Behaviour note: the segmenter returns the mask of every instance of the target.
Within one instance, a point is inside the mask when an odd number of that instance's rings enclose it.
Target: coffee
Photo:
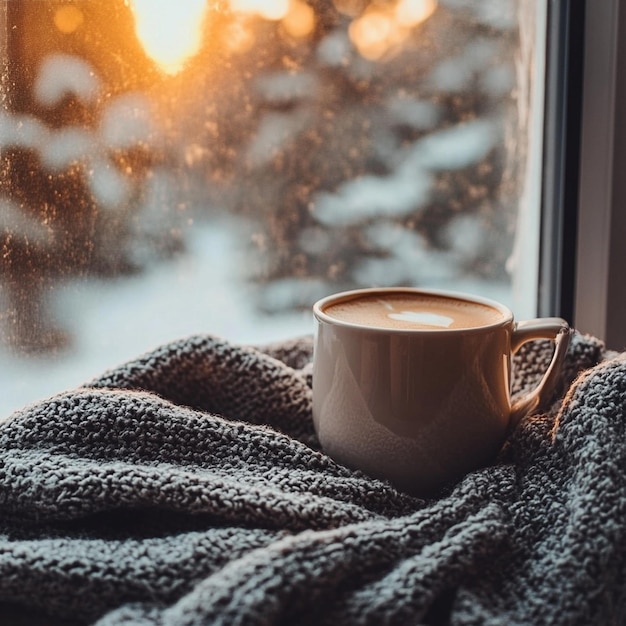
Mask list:
[[[312,382],[312,418],[321,449],[337,462],[391,482],[401,489],[425,497],[436,495],[472,470],[492,462],[510,432],[522,418],[553,397],[572,332],[565,321],[554,317],[516,322],[508,307],[488,299],[455,293],[397,287],[354,290],[327,296],[314,304],[315,335]],[[511,399],[511,371],[513,355],[524,343],[542,338],[554,341],[555,348],[550,365],[537,385]]]
[[[337,320],[362,326],[404,330],[464,329],[491,325],[502,321],[505,317],[504,313],[493,307],[478,302],[459,299],[453,297],[421,294],[414,292],[386,292],[382,290],[374,295],[361,295],[330,304],[322,309],[324,313]]]

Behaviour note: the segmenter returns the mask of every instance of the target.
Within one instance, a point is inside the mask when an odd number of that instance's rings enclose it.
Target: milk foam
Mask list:
[[[428,326],[434,326],[444,328],[450,327],[454,322],[454,318],[436,313],[421,311],[402,311],[399,313],[388,313],[387,316],[393,320]]]
[[[406,292],[394,292],[361,296],[331,304],[323,308],[326,314],[339,320],[363,326],[396,329],[421,329],[434,330],[471,328],[485,326],[499,322],[503,319],[503,313],[496,309],[485,304],[449,297]]]

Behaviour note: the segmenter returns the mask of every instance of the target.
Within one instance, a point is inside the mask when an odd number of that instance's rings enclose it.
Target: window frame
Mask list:
[[[576,253],[578,189],[582,105],[585,5],[584,0],[549,0],[545,46],[546,52],[542,179],[538,290],[538,314],[544,316],[558,315],[572,321],[574,316],[574,286],[576,278]]]
[[[582,103],[578,222],[579,226],[576,249],[576,275],[574,307],[574,323],[581,331],[593,334],[605,340],[609,348],[620,350],[626,349],[626,291],[623,284],[625,258],[626,214],[622,208],[626,202],[626,3],[622,0],[604,0],[598,3],[587,0],[585,26],[585,46]]]
[[[626,349],[626,294],[622,282],[626,253],[626,213],[621,208],[626,202],[626,176],[619,173],[626,170],[626,1],[551,0],[547,38],[546,88],[540,269],[538,284],[538,315],[562,315],[581,332],[591,334],[605,341],[610,349],[620,350]]]

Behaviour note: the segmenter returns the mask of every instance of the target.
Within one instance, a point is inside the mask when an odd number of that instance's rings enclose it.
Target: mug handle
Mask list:
[[[512,407],[509,427],[510,431],[514,429],[522,418],[535,409],[549,397],[555,387],[570,341],[573,331],[565,320],[557,317],[541,318],[516,323],[511,338],[511,352],[515,354],[524,343],[538,339],[548,339],[554,341],[555,345],[554,353],[545,374],[536,388],[515,402]]]

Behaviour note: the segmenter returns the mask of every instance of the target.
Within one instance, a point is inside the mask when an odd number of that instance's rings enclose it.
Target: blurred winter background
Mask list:
[[[511,304],[516,228],[524,202],[530,119],[530,82],[535,3],[528,0],[256,0],[157,2],[153,0],[41,0],[24,2],[1,0],[2,103],[0,119],[0,418],[26,403],[76,385],[159,344],[193,333],[214,333],[238,342],[258,343],[312,332],[311,305],[319,297],[346,288],[380,285],[435,286],[479,293]]]

